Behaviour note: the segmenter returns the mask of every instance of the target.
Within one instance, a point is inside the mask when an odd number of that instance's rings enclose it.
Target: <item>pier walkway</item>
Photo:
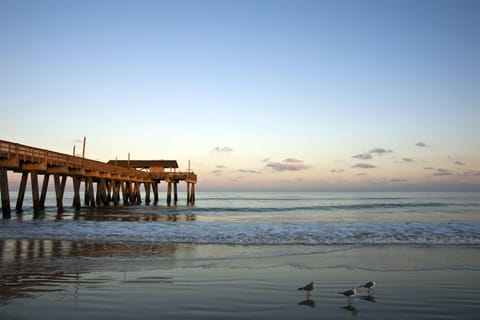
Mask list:
[[[85,185],[84,194],[84,205],[93,207],[101,205],[119,204],[122,200],[124,205],[142,203],[141,186],[144,186],[146,204],[152,201],[150,197],[153,190],[154,202],[159,202],[158,187],[161,181],[165,181],[168,185],[166,202],[169,206],[172,201],[172,185],[173,187],[173,203],[178,202],[177,185],[181,180],[187,182],[187,204],[195,204],[195,185],[197,181],[197,175],[192,172],[177,172],[178,165],[176,160],[112,160],[107,163],[33,147],[11,142],[0,140],[0,187],[2,211],[3,218],[11,218],[11,211],[8,178],[8,171],[21,173],[21,177],[15,209],[21,212],[27,183],[28,175],[30,175],[34,216],[38,216],[44,208],[50,175],[53,176],[55,189],[57,212],[63,212],[63,197],[68,176],[72,179],[74,195],[73,207],[81,208],[80,186],[83,181]],[[39,189],[38,175],[43,175],[43,182],[40,190]]]

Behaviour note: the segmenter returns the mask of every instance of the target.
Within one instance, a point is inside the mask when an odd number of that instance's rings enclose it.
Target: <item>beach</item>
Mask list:
[[[2,319],[83,319],[87,317],[98,319],[153,319],[164,318],[187,319],[245,319],[260,318],[283,319],[345,318],[353,315],[359,318],[426,319],[474,319],[480,315],[479,298],[480,274],[478,252],[479,247],[451,246],[406,246],[402,245],[356,246],[237,246],[215,245],[128,245],[19,240],[2,241],[2,270],[0,300],[0,315]],[[369,280],[377,280],[377,288],[370,296],[365,289],[358,289],[358,295],[349,302],[347,298],[336,293],[362,284]],[[309,297],[297,288],[313,281],[317,286]]]

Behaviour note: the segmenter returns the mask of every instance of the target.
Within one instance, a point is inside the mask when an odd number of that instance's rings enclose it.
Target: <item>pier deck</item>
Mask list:
[[[58,212],[63,211],[63,197],[67,177],[71,178],[73,182],[74,195],[73,206],[80,207],[80,183],[85,182],[84,203],[88,206],[119,204],[121,197],[124,204],[131,204],[142,203],[140,188],[143,184],[146,198],[145,202],[149,203],[152,189],[155,201],[158,202],[158,186],[161,181],[168,183],[167,202],[170,206],[171,201],[172,185],[174,190],[174,203],[178,201],[177,190],[177,184],[181,181],[187,182],[187,204],[195,204],[195,185],[197,181],[197,175],[192,172],[177,172],[178,165],[175,160],[154,160],[132,161],[126,160],[110,161],[106,163],[66,154],[6,141],[0,140],[0,190],[2,202],[2,212],[3,218],[10,218],[11,214],[8,178],[7,171],[22,173],[15,210],[21,211],[28,177],[30,173],[34,214],[37,215],[43,210],[50,176],[53,174]],[[39,193],[38,175],[44,175],[41,191]],[[165,168],[174,169],[168,173]],[[139,168],[140,163],[144,164]]]

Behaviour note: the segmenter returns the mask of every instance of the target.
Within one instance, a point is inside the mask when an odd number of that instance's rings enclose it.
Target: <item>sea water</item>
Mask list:
[[[258,245],[307,245],[376,244],[480,245],[480,193],[336,193],[262,192],[254,193],[198,192],[195,206],[187,206],[181,193],[177,205],[167,206],[165,202],[127,206],[101,206],[76,209],[69,207],[73,194],[67,194],[64,200],[65,210],[57,214],[53,193],[47,197],[46,207],[40,218],[34,219],[30,200],[26,196],[23,212],[8,219],[0,220],[0,238],[9,239],[69,240],[116,243]]]

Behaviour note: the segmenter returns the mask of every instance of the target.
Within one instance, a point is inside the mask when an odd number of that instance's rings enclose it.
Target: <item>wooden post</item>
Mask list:
[[[134,184],[135,204],[141,204],[142,200],[141,199],[141,194],[140,189],[141,183],[139,182],[135,182]]]
[[[41,207],[40,206],[39,190],[38,179],[38,175],[36,171],[31,171],[31,177],[32,197],[33,202],[34,218],[40,217],[39,216]]]
[[[8,183],[7,169],[5,168],[0,168],[0,189],[2,205],[2,215],[4,219],[8,219],[11,218],[11,214],[10,201]]]
[[[73,179],[74,197],[73,202],[73,206],[78,209],[81,207],[80,194],[80,188],[81,180],[79,176],[73,176],[72,179]]]
[[[171,196],[172,186],[172,182],[168,182],[167,193],[167,204],[170,205],[171,203]]]
[[[66,176],[62,176],[62,180],[60,182],[60,175],[58,174],[54,174],[54,180],[56,197],[57,211],[59,213],[63,211],[63,197],[65,188],[66,180]]]
[[[95,199],[94,194],[93,181],[93,177],[89,176],[88,178],[87,176],[88,192],[88,196],[90,200],[90,205],[91,207],[95,207]],[[87,204],[88,206],[88,203]]]
[[[150,186],[151,188],[150,182],[144,182],[145,194],[146,192],[145,200],[146,204],[149,204],[151,202],[150,197]]]
[[[177,187],[178,183],[176,180],[174,183],[174,204],[177,204],[178,198]]]
[[[191,200],[191,204],[194,204],[195,202],[195,183],[192,183]]]
[[[154,202],[155,204],[158,203],[159,199],[159,196],[158,191],[159,187],[157,182],[153,182],[152,184],[154,195]]]
[[[191,183],[187,182],[187,205],[190,204],[190,184]]]
[[[128,182],[124,181],[121,181],[122,198],[123,198],[124,205],[126,205],[128,204],[128,200],[127,187]]]
[[[26,187],[28,176],[28,172],[22,172],[21,182],[20,183],[17,200],[16,205],[16,210],[18,211],[22,211],[23,204]]]
[[[40,207],[43,211],[45,208],[45,204],[46,196],[48,188],[49,178],[49,173],[45,173],[42,185],[41,195],[40,200]]]
[[[90,196],[88,180],[86,179],[84,182],[84,204],[88,206],[90,203]]]

